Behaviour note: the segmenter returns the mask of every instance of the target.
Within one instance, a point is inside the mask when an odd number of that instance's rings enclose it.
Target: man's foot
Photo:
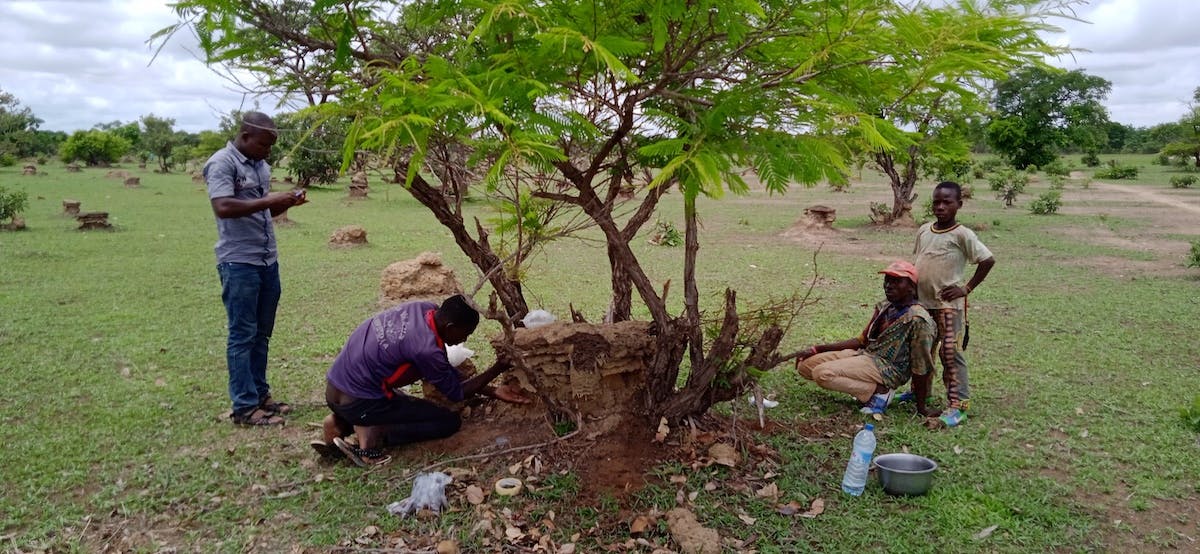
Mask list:
[[[292,407],[288,404],[283,402],[278,402],[268,395],[267,397],[263,399],[259,406],[262,410],[276,414],[284,415],[289,414],[293,411]]]
[[[352,461],[357,465],[361,467],[367,468],[379,466],[386,464],[391,461],[391,456],[386,455],[379,449],[365,449],[354,446],[339,437],[334,439],[333,444]]]
[[[958,408],[948,408],[935,418],[929,418],[926,422],[926,426],[931,429],[943,429],[956,427],[966,419],[966,413]]]
[[[915,401],[915,393],[910,390],[895,395],[893,398],[892,403],[898,404],[901,403],[909,403]]]
[[[310,442],[310,445],[316,453],[317,452],[320,457],[327,460],[334,460],[341,459],[345,457],[344,453],[335,445],[331,441],[330,443],[320,440],[314,440]]]
[[[871,415],[881,415],[885,412],[895,393],[895,390],[888,390],[887,392],[874,394],[861,409],[861,413]]]
[[[285,424],[284,418],[267,411],[260,408],[239,414],[234,412],[230,417],[234,424],[244,426],[272,426]]]

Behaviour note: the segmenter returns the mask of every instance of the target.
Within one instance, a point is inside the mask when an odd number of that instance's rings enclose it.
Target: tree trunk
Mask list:
[[[509,275],[503,269],[503,262],[491,248],[488,242],[486,231],[477,223],[478,240],[470,235],[460,214],[449,205],[446,196],[438,189],[431,186],[421,175],[417,174],[408,190],[412,196],[433,213],[437,220],[451,232],[460,248],[488,279],[503,305],[508,316],[512,318],[522,318],[529,310],[522,293],[519,281],[509,279]],[[406,163],[400,163],[394,169],[396,182],[403,183],[407,172]]]
[[[690,334],[688,348],[692,372],[697,370],[704,360],[703,341],[703,333],[700,322],[699,293],[695,275],[697,256],[699,247],[696,206],[696,196],[684,194],[685,235],[684,286],[684,318],[686,323],[690,328]]]

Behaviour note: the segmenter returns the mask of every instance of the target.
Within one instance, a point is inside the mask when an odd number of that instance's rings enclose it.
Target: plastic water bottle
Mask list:
[[[871,458],[876,447],[876,438],[873,432],[874,424],[866,424],[864,428],[857,433],[853,441],[853,451],[843,477],[842,488],[845,493],[855,496],[861,495],[866,485]]]

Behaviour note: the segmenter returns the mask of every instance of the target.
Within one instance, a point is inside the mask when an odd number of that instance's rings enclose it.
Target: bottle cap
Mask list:
[[[869,431],[873,431],[874,427],[874,425],[870,423],[866,423],[868,424],[865,424],[864,429]]]

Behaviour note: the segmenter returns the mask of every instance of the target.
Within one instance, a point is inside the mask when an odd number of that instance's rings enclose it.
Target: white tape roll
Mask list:
[[[495,484],[495,489],[496,493],[502,496],[510,496],[518,494],[523,489],[523,484],[521,480],[514,478],[504,478],[499,480]]]

